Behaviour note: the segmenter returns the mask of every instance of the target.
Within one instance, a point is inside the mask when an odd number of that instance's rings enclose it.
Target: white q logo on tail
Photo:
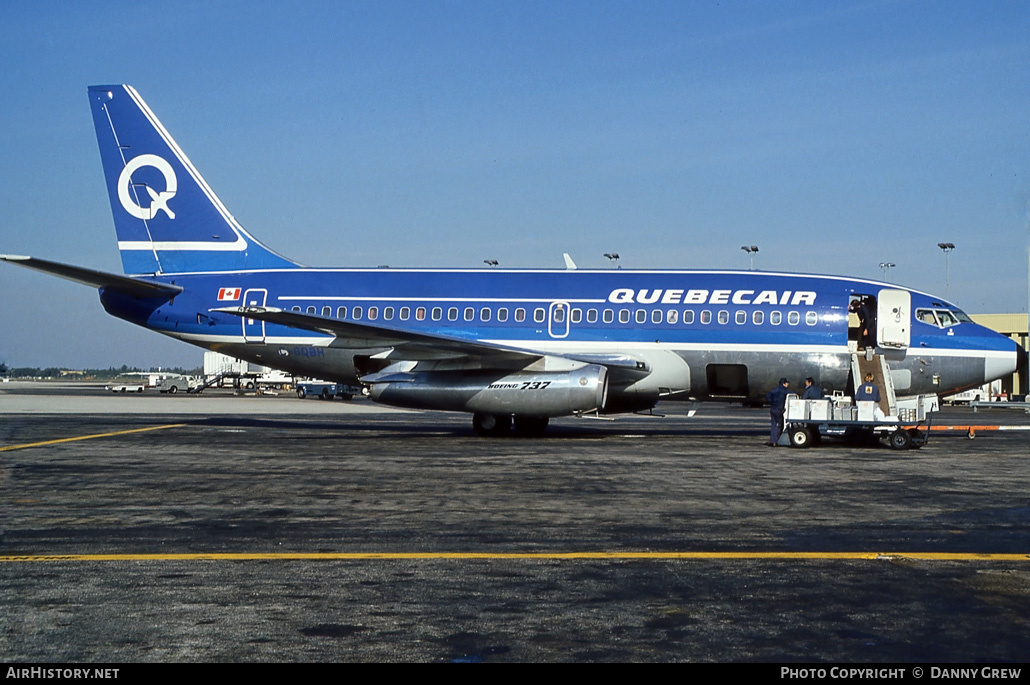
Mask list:
[[[175,196],[177,189],[177,179],[171,165],[164,159],[154,154],[146,154],[135,157],[127,164],[121,173],[118,182],[118,197],[125,210],[132,215],[143,220],[153,219],[159,210],[164,211],[169,219],[174,219],[176,214],[166,205],[168,201]],[[132,173],[138,169],[146,166],[154,167],[163,174],[166,188],[163,192],[156,192],[149,186],[144,186],[151,197],[151,205],[145,208],[138,205],[131,196],[129,191]]]

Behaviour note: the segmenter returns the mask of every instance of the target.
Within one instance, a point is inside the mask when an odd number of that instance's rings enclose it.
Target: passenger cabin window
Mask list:
[[[614,311],[611,309],[605,309],[603,312],[603,322],[609,324],[614,323]]]
[[[481,308],[480,317],[482,321],[487,322],[491,321],[491,309],[486,307]]]
[[[637,323],[641,324],[645,323],[647,319],[647,315],[646,311],[642,309],[637,309],[635,315],[635,319]]]
[[[383,318],[386,320],[392,320],[394,316],[395,311],[393,307],[385,307],[383,313]]]
[[[598,311],[592,308],[587,311],[587,323],[596,323],[598,319]]]
[[[619,322],[623,324],[629,323],[630,319],[630,311],[626,309],[619,310]]]
[[[292,311],[297,312],[301,312],[301,307],[299,306],[293,306],[292,309]]]
[[[583,313],[581,309],[577,308],[572,310],[571,317],[571,322],[575,324],[576,323],[580,323],[582,320],[582,315]]]
[[[728,311],[724,310],[720,310],[718,313],[718,323],[724,325],[729,322],[729,315]]]
[[[792,326],[798,325],[800,321],[800,314],[795,311],[791,311],[788,315],[788,324]]]
[[[421,321],[425,320],[426,316],[426,307],[417,307],[415,313],[415,317],[417,321]]]
[[[341,306],[337,308],[337,318],[342,320],[346,318],[347,310],[346,306]]]
[[[667,311],[666,319],[668,324],[676,324],[678,321],[678,310],[671,309]]]
[[[524,322],[526,317],[526,312],[524,308],[517,308],[515,311],[515,322]]]
[[[408,320],[410,317],[410,308],[406,306],[401,308],[399,314],[399,318],[404,321]]]
[[[317,312],[315,306],[308,306],[305,313],[313,315]]]
[[[744,325],[747,321],[747,313],[744,311],[737,311],[735,314],[735,323],[739,325]]]
[[[782,321],[782,316],[781,312],[777,311],[773,311],[770,315],[770,323],[773,325],[780,325]]]
[[[475,314],[474,307],[466,307],[464,313],[464,321],[473,321]]]
[[[361,306],[355,306],[352,310],[352,315],[354,320],[360,320],[362,317],[363,310]]]
[[[442,308],[438,307],[434,307],[432,310],[432,321],[440,321],[442,318]]]
[[[807,325],[812,326],[816,325],[818,321],[818,314],[814,311],[810,311],[806,313],[805,320]]]
[[[542,308],[536,308],[534,311],[534,321],[537,323],[542,323],[545,319],[545,310]]]
[[[376,320],[378,317],[378,313],[379,311],[377,306],[370,306],[368,309],[368,320]]]
[[[695,314],[693,310],[684,310],[683,313],[682,320],[685,325],[690,325],[694,323],[695,318]]]
[[[700,323],[706,325],[711,323],[712,319],[712,314],[710,310],[702,310],[700,314]]]
[[[456,321],[458,317],[458,310],[455,306],[448,309],[448,314],[447,316],[449,321]]]
[[[497,314],[497,320],[500,322],[506,322],[508,319],[508,308],[499,308]]]
[[[332,310],[331,306],[323,306],[321,315],[326,318],[331,318],[332,314]]]
[[[755,310],[752,317],[752,320],[755,325],[762,325],[764,322],[764,312],[760,310]]]
[[[653,324],[658,324],[662,323],[663,317],[663,313],[660,309],[652,310],[652,314],[651,319]]]

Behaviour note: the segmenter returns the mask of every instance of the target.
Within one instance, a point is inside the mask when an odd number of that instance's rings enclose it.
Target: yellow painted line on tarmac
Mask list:
[[[180,427],[188,425],[184,423],[179,423],[134,429],[104,433],[58,439],[0,447],[0,452],[31,448],[63,443],[116,436]]]
[[[375,552],[355,553],[203,553],[21,555],[0,556],[0,562],[118,561],[336,561],[412,560],[427,561],[482,560],[558,560],[755,560],[759,561],[792,560],[897,560],[902,559],[936,561],[993,561],[1030,562],[1030,554],[1018,553],[865,552],[599,552],[535,553],[422,552],[407,553]]]

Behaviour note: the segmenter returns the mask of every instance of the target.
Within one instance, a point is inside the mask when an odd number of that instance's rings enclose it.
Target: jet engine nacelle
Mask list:
[[[564,372],[532,372],[522,371],[500,376],[498,372],[436,371],[398,374],[371,385],[369,395],[374,401],[398,407],[459,411],[498,415],[513,415],[531,417],[557,417],[603,409],[607,392],[607,368],[597,365],[588,365],[575,370]]]

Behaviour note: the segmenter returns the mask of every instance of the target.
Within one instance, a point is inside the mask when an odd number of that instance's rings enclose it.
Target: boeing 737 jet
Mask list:
[[[868,311],[876,343],[868,342],[898,397],[951,393],[1011,374],[1020,354],[1014,342],[973,322],[961,309],[937,296],[874,281],[832,276],[744,271],[367,269],[308,268],[277,254],[250,235],[233,217],[136,91],[127,85],[89,87],[89,95],[125,276],[28,257],[5,255],[3,260],[98,288],[102,306],[113,316],[198,346],[288,372],[363,386],[373,400],[394,406],[472,412],[474,429],[480,434],[540,433],[552,417],[650,410],[660,400],[760,401],[781,375],[797,381],[811,375],[826,390],[853,388],[861,337],[849,308],[860,302]]]

